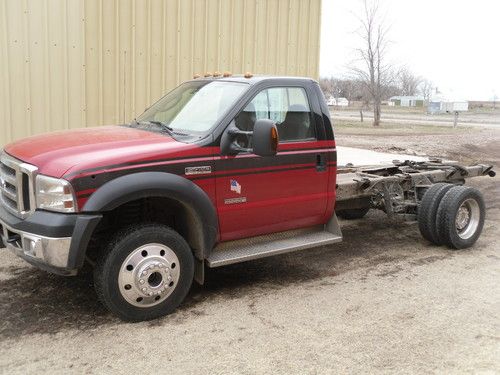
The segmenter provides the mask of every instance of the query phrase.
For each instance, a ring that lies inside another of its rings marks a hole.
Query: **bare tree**
[[[410,69],[404,66],[399,69],[397,76],[397,83],[401,92],[401,95],[406,96],[413,96],[417,94],[419,86],[422,82],[422,78],[414,74]]]
[[[334,81],[335,81],[333,77],[330,78],[322,77],[319,82],[321,90],[322,90],[326,98],[334,96],[333,95],[334,85]]]
[[[345,98],[349,101],[360,101],[364,103],[369,103],[371,99],[366,85],[358,79],[354,79],[350,77],[343,78],[327,77],[321,77],[319,81],[320,86],[326,98],[331,97],[337,98],[341,97]],[[386,100],[395,95],[401,95],[401,89],[396,85],[383,85],[381,89],[382,94],[382,100]]]
[[[388,29],[385,24],[385,21],[380,11],[378,0],[364,0],[364,10],[362,15],[359,19],[361,24],[358,33],[362,42],[361,48],[356,49],[358,57],[357,64],[351,69],[356,78],[365,85],[374,108],[374,117],[373,126],[379,126],[381,115],[381,102],[384,95],[384,88],[391,85],[392,75],[391,69],[387,61],[387,52],[388,44],[387,35]]]
[[[419,87],[419,90],[424,99],[425,103],[429,103],[434,89],[434,86],[432,82],[427,79],[423,79]]]

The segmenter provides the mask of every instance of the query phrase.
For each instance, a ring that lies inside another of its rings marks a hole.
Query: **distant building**
[[[346,107],[349,106],[349,101],[345,98],[341,97],[337,98],[331,97],[327,100],[327,105],[332,106]]]
[[[388,104],[392,106],[411,107],[423,107],[424,105],[424,98],[421,96],[392,96],[389,101],[394,104]]]
[[[431,98],[428,105],[428,113],[443,113],[464,112],[469,110],[469,102],[465,100],[437,95]]]

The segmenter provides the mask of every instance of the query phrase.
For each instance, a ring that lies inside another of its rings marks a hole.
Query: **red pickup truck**
[[[203,284],[204,269],[337,242],[342,238],[336,214],[346,218],[360,218],[371,208],[383,209],[390,216],[417,219],[423,235],[430,241],[458,248],[471,246],[479,236],[484,222],[484,203],[478,190],[461,186],[465,178],[494,173],[489,165],[463,167],[438,161],[419,163],[407,161],[388,166],[357,169],[348,166],[338,170],[333,129],[326,104],[317,82],[308,78],[235,76],[198,78],[184,83],[163,97],[130,124],[81,129],[31,137],[6,145],[0,157],[0,236],[4,246],[38,268],[62,275],[75,275],[87,262],[93,266],[96,293],[107,308],[123,319],[134,321],[152,319],[172,312],[186,296],[193,280]]]

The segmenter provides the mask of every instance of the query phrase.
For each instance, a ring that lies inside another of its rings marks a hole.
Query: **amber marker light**
[[[278,134],[276,126],[271,129],[271,141],[273,146],[273,150],[276,151],[277,151],[278,145]]]
[[[244,76],[244,78],[252,78],[253,76],[254,75],[250,72],[246,72]]]
[[[207,71],[204,75],[204,77],[211,77],[212,75],[212,73],[208,72]]]
[[[194,74],[193,79],[195,79],[200,78],[200,74]]]
[[[223,77],[231,77],[232,75],[232,73],[228,71],[227,71],[223,73]]]

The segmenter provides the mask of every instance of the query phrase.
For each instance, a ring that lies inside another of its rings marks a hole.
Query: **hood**
[[[29,137],[7,145],[4,149],[7,153],[14,157],[39,168],[39,173],[56,177],[61,177],[72,172],[104,166],[152,159],[160,156],[169,157],[188,149],[193,148],[193,145],[179,142],[166,134],[148,131],[122,126],[105,126],[101,127],[87,128],[52,133]]]

